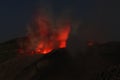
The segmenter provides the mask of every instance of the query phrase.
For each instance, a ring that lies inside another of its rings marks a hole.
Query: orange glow
[[[29,41],[31,43],[28,43],[28,48],[26,49],[30,48],[29,49],[28,51],[32,51],[32,55],[33,53],[32,49],[33,51],[34,49],[34,53],[37,54],[47,54],[53,50],[53,49],[64,48],[66,47],[66,42],[68,38],[70,31],[70,23],[67,22],[69,21],[58,21],[62,24],[53,25],[49,18],[47,18],[44,16],[37,16],[39,17],[35,17],[34,24],[36,26],[31,26],[31,25],[28,27],[29,31],[28,30],[29,35],[28,33]],[[33,27],[35,27],[35,31],[34,29]]]
[[[42,34],[43,39],[40,41],[39,42],[37,46],[35,51],[37,52],[35,53],[46,54],[50,52],[54,49],[59,48],[65,48],[66,46],[66,41],[67,41],[70,30],[70,27],[66,26],[67,27],[63,27],[59,29],[54,32],[52,32],[54,33],[48,36],[48,34],[43,34],[42,32],[43,36]],[[44,32],[46,33],[50,32],[48,31],[49,32]]]
[[[46,54],[52,51],[53,49],[52,45],[49,41],[48,43],[43,41],[41,41],[37,46],[35,50],[36,53]]]

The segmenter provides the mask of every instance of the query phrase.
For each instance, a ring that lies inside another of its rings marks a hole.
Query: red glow
[[[65,48],[66,46],[66,41],[67,41],[70,30],[70,26],[66,26],[66,27],[59,28],[58,30],[54,32],[50,35],[48,37],[49,30],[47,33],[47,30],[43,31],[45,34],[41,33],[41,34],[43,38],[40,42],[39,40],[38,46],[36,48],[36,52],[42,54],[46,54],[52,51],[53,49],[58,48]],[[45,29],[44,27],[43,29]]]
[[[36,52],[37,53],[46,54],[52,51],[53,49],[52,45],[49,41],[48,43],[43,41],[41,41],[37,46],[35,50]]]
[[[66,47],[66,42],[68,38],[70,31],[70,23],[67,22],[69,21],[63,21],[59,22],[62,24],[57,24],[54,28],[54,26],[51,22],[50,20],[43,16],[38,17],[40,16],[36,17],[34,21],[36,22],[33,24],[37,26],[31,26],[30,24],[29,29],[31,31],[27,32],[29,33],[28,36],[29,41],[28,42],[26,50],[28,53],[28,51],[32,51],[31,53],[29,52],[29,54],[34,54],[32,53],[36,54],[34,53],[39,54],[47,54],[53,50],[53,49],[64,48]],[[35,30],[32,28],[35,27]]]
[[[66,41],[67,41],[70,30],[69,24],[68,26],[67,26],[64,28],[60,29],[59,34],[57,38],[57,40],[58,40],[60,44],[59,43],[59,48],[65,48],[66,46]]]

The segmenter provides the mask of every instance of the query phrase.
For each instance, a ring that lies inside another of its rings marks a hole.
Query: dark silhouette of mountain
[[[108,42],[100,45],[98,48],[99,48],[99,52],[100,56],[103,56],[101,57],[108,61],[116,64],[116,63],[120,63],[120,42],[115,41],[117,42],[115,42],[111,41],[113,42]]]
[[[101,44],[94,45],[88,47],[93,47],[88,49],[90,50],[85,52],[87,53],[85,54],[76,56],[76,59],[71,58],[71,57],[67,49],[60,49],[54,50],[50,53],[46,55],[33,55],[29,56],[25,55],[17,56],[19,54],[15,51],[19,48],[18,42],[21,41],[23,41],[23,43],[26,39],[26,37],[21,37],[23,38],[19,38],[8,41],[0,44],[0,51],[1,49],[0,56],[1,57],[0,60],[1,61],[0,68],[0,79],[3,80],[59,80],[57,79],[66,80],[104,80],[105,78],[107,79],[108,77],[112,79],[113,78],[109,76],[112,74],[116,76],[120,73],[115,70],[120,68],[118,67],[114,68],[114,66],[119,66],[120,61],[119,56],[120,58],[120,42],[114,42],[114,41]],[[108,72],[110,73],[108,75],[107,71]],[[108,71],[109,69],[111,71]],[[113,71],[113,73],[110,72]],[[103,73],[104,75],[104,76],[102,75]],[[74,55],[74,52],[73,53]],[[96,54],[98,55],[95,55]]]

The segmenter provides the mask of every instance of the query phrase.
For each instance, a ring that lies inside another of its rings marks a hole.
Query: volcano
[[[1,47],[6,46],[5,49],[6,50],[10,47],[12,51],[11,53],[10,51],[6,53],[3,54],[6,55],[4,54],[8,55],[6,54],[14,55],[14,57],[9,58],[5,60],[4,59],[4,63],[0,65],[0,71],[1,71],[0,75],[2,75],[3,72],[7,72],[4,76],[0,76],[0,79],[5,80],[7,79],[12,80],[24,80],[22,79],[31,80],[29,79],[35,80],[44,79],[48,76],[54,75],[56,72],[61,70],[64,69],[64,65],[65,67],[68,63],[69,58],[67,53],[68,53],[66,49],[67,48],[61,48],[52,50],[52,51],[47,54],[33,54],[31,55],[27,53],[26,54],[24,53],[22,54],[18,53],[18,52],[20,48],[18,48],[19,46],[17,45],[19,41],[22,41],[23,39],[23,43],[26,39],[26,37],[21,37],[23,38],[20,38],[13,40],[10,41],[2,44]],[[9,77],[4,77],[7,75]],[[4,69],[1,68],[4,66]],[[24,49],[23,47],[22,51]],[[17,54],[14,54],[15,52]],[[14,53],[13,52],[14,50]],[[29,55],[26,55],[27,54]]]
[[[71,24],[69,19],[65,19],[64,17],[58,18],[55,20],[53,20],[48,14],[44,14],[40,13],[38,14],[36,14],[28,24],[27,28],[27,32],[26,39],[23,41],[19,41],[19,44],[21,48],[20,52],[22,53],[35,54],[47,54],[54,50],[55,49],[64,48],[66,47],[66,43],[68,39],[69,34],[71,30]],[[23,48],[25,49],[22,49]]]

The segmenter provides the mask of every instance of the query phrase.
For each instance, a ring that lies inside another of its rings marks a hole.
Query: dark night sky
[[[35,7],[35,5],[37,1],[23,0],[0,0],[0,41],[4,41],[15,38],[19,36],[21,36],[25,34],[25,27],[28,20],[29,20],[32,13]]]
[[[56,13],[62,10],[66,7],[73,9],[75,17],[80,19],[83,23],[80,27],[78,31],[79,36],[84,40],[86,39],[105,40],[110,40],[108,41],[115,40],[120,40],[120,35],[119,37],[120,31],[119,32],[120,28],[120,9],[119,2],[115,2],[115,0],[52,0],[52,2],[54,9]],[[36,8],[36,6],[40,0],[0,0],[0,42],[6,41],[17,37],[22,36],[25,34],[26,25],[32,15],[32,14]],[[46,0],[42,0],[44,1]],[[47,3],[47,0],[46,1]]]

